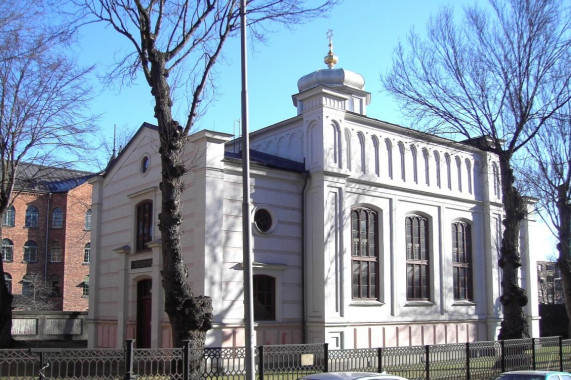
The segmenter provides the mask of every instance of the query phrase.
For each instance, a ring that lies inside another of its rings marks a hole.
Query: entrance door
[[[151,292],[152,286],[152,280],[147,279],[137,282],[137,312],[136,335],[136,346],[139,348],[151,348],[151,325],[152,303],[152,296]]]

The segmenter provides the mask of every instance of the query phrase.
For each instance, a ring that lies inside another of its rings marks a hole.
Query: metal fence
[[[442,379],[461,379],[484,380],[492,379],[503,371],[520,369],[571,370],[571,340],[564,340],[558,337],[527,339],[457,344],[341,350],[329,350],[327,344],[313,344],[260,346],[255,349],[256,377],[260,380],[293,380],[310,373],[341,371],[386,372],[417,380]],[[42,379],[59,379],[186,380],[190,379],[213,380],[241,380],[245,378],[245,351],[244,347],[232,348],[206,348],[202,350],[192,350],[189,345],[175,349],[134,349],[134,341],[128,340],[124,349],[30,349],[0,350],[0,378],[11,380]],[[200,368],[196,373],[190,368]]]

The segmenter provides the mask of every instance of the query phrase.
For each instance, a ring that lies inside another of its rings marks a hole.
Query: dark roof
[[[28,163],[20,163],[17,170],[15,181],[15,189],[21,191],[54,192],[52,193],[66,192],[84,183],[96,173],[48,166],[39,165]]]
[[[291,171],[301,173],[306,172],[305,165],[306,164],[295,161],[265,153],[254,150],[250,150],[250,161],[255,163],[261,165],[273,168]],[[225,158],[242,159],[242,152],[231,152],[225,151]]]

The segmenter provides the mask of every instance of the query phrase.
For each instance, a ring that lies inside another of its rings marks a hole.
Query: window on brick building
[[[55,208],[52,213],[52,228],[62,228],[63,226],[63,212],[61,208]]]
[[[91,213],[92,215],[91,209],[90,209],[86,211],[85,218],[85,225],[84,229],[87,231],[91,230]]]
[[[59,243],[57,242],[53,242],[51,248],[50,247],[49,261],[52,263],[58,263],[62,261],[62,249]]]
[[[6,210],[3,217],[2,221],[2,225],[5,227],[13,227],[15,224],[15,209],[13,205],[10,205]]]
[[[266,275],[253,275],[253,286],[254,320],[257,321],[276,321],[276,291],[275,287],[276,281],[274,277]]]
[[[34,276],[31,274],[26,274],[23,276],[22,285],[22,295],[25,296],[32,296],[34,293],[34,282],[33,284]]]
[[[9,239],[3,239],[2,242],[2,260],[5,262],[9,262],[13,261],[13,248],[14,250],[13,242]]]
[[[427,218],[419,215],[406,216],[406,255],[407,277],[407,300],[429,300],[430,294],[430,272],[429,237],[429,226]]]
[[[84,280],[81,285],[82,289],[82,296],[84,297],[88,297],[89,295],[89,275],[85,276]]]
[[[34,206],[29,206],[26,211],[25,220],[25,227],[32,228],[38,228],[39,222],[39,213],[38,209]]]
[[[50,296],[60,296],[60,278],[59,276],[55,274],[51,274],[49,277],[50,291]]]
[[[6,273],[4,273],[4,277],[7,288],[9,293],[12,293],[12,277],[10,274]]]
[[[152,237],[152,207],[153,205],[151,200],[145,200],[136,205],[136,251],[138,252],[148,250],[147,243],[151,241]]]
[[[84,256],[83,263],[85,264],[90,263],[90,242],[89,242],[85,244],[84,249]]]
[[[34,241],[30,240],[25,243],[24,248],[24,256],[23,261],[26,262],[36,262],[37,260],[37,243]]]

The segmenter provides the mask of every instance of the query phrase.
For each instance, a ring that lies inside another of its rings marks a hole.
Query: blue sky
[[[290,96],[297,93],[297,80],[304,75],[325,67],[322,61],[328,50],[327,30],[333,29],[334,52],[340,59],[336,67],[358,72],[365,78],[367,91],[372,92],[372,101],[368,111],[368,116],[398,124],[406,125],[395,104],[388,95],[381,92],[380,74],[386,71],[390,66],[393,49],[399,39],[404,39],[412,26],[423,32],[430,15],[438,11],[441,6],[449,4],[448,0],[346,0],[330,13],[329,17],[312,21],[289,30],[276,25],[273,32],[267,34],[267,41],[263,43],[249,43],[248,68],[248,80],[250,130],[255,130],[294,116],[296,112]],[[92,112],[101,116],[97,124],[106,136],[112,136],[113,127],[135,129],[144,122],[154,123],[152,98],[147,85],[143,81],[128,87],[105,87],[94,80],[98,93],[92,104]],[[220,61],[216,69],[218,96],[210,106],[207,114],[199,123],[198,128],[231,133],[240,118],[240,41],[234,38],[226,47],[224,60]],[[114,32],[98,24],[85,29],[80,39],[81,47],[78,53],[83,64],[96,64],[98,72],[104,72],[113,62],[114,54],[129,46]],[[452,2],[460,11],[462,6],[471,3],[467,0],[457,0]]]

